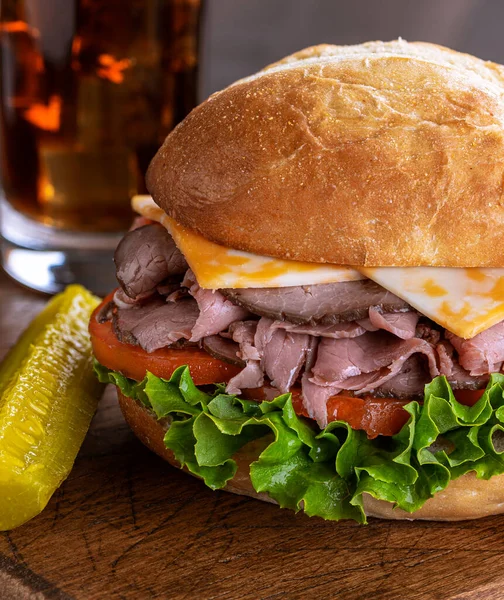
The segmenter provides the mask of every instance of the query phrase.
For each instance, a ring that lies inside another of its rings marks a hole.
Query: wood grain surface
[[[502,599],[504,595],[504,516],[463,523],[393,522],[374,520],[366,527],[348,523],[331,523],[282,510],[275,506],[223,492],[212,492],[200,482],[170,467],[144,448],[127,429],[110,390],[105,395],[69,479],[62,485],[42,515],[15,531],[0,534],[0,599],[139,599],[150,598],[231,600],[236,599],[324,598],[361,599]],[[46,300],[15,286],[0,273],[0,356],[4,355],[24,327]]]

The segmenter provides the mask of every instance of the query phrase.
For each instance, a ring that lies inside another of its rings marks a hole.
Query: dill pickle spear
[[[55,491],[68,475],[94,415],[102,390],[93,373],[91,345],[88,334],[88,324],[91,313],[100,301],[81,286],[73,285],[52,299],[21,336],[0,367],[0,531],[12,529],[24,523],[42,511]]]

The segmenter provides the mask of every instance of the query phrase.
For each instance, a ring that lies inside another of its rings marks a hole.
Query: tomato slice
[[[410,401],[384,398],[375,398],[370,396],[362,398],[343,395],[339,395],[330,398],[327,405],[328,417],[328,422],[339,420],[345,421],[354,429],[364,430],[370,439],[382,435],[391,436],[398,432],[407,421],[410,415],[402,407]],[[296,414],[310,418],[303,403],[301,389],[297,386],[291,389],[293,407]],[[252,390],[244,390],[244,396],[251,399],[263,400],[268,397],[268,388],[264,387]]]
[[[182,365],[189,365],[191,375],[196,385],[203,385],[227,381],[239,372],[240,368],[212,357],[203,350],[198,348],[174,349],[164,348],[148,353],[138,346],[124,343],[118,340],[113,330],[111,322],[99,323],[96,317],[100,309],[114,297],[111,293],[94,312],[90,320],[89,329],[94,355],[101,364],[112,370],[117,371],[130,378],[141,381],[148,371],[161,378],[169,379],[175,369]]]
[[[341,420],[348,422],[353,429],[364,429],[371,440],[379,435],[391,436],[399,432],[411,416],[403,408],[408,401],[392,399],[367,397],[362,398],[337,396],[329,400],[328,407],[328,421]]]
[[[461,389],[459,390],[454,390],[454,394],[458,402],[467,406],[473,406],[480,399],[483,394],[485,390],[484,389],[476,390]]]
[[[111,322],[99,323],[96,317],[100,309],[113,298],[113,293],[106,297],[100,306],[93,313],[89,327],[94,354],[99,362],[110,369],[120,372],[127,377],[141,381],[148,370],[160,378],[169,379],[176,368],[182,365],[188,365],[195,384],[202,385],[226,382],[242,369],[212,357],[200,348],[174,349],[164,348],[148,353],[138,346],[127,344],[119,341],[114,332]],[[347,422],[354,429],[364,430],[371,440],[379,435],[391,436],[399,432],[410,416],[403,408],[410,400],[339,395],[330,398],[327,405],[328,421],[341,420]],[[471,406],[478,401],[485,390],[454,390],[457,400],[463,404]],[[310,418],[302,402],[301,389],[297,386],[291,389],[293,406],[297,414]],[[268,398],[268,387],[244,390],[243,397],[260,401]]]
[[[402,407],[410,401],[385,398],[376,398],[369,396],[361,398],[344,395],[338,395],[329,399],[327,406],[328,422],[339,420],[347,422],[354,429],[364,430],[369,438],[373,439],[379,435],[391,436],[397,433],[407,421],[410,416]],[[303,404],[301,391],[300,387],[291,388],[293,407],[298,415],[309,417]],[[253,397],[258,398],[257,392]],[[247,390],[248,395],[252,390]]]

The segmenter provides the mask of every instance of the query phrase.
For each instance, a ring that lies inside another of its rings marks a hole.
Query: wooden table
[[[392,522],[374,520],[366,527],[348,523],[331,523],[282,510],[275,506],[223,492],[211,492],[200,482],[170,467],[144,448],[127,429],[110,390],[105,395],[72,473],[41,516],[13,532],[0,534],[0,599],[74,599],[150,598],[231,600],[236,599],[324,598],[361,599],[421,598],[426,599],[500,599],[504,597],[504,516],[464,523]],[[13,285],[4,275],[0,274],[0,357],[46,300]]]

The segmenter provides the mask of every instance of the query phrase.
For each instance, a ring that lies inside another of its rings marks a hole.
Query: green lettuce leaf
[[[445,377],[438,377],[426,386],[423,403],[411,402],[404,407],[411,417],[398,434],[390,438],[369,439],[364,431],[353,430],[346,422],[332,421],[322,432],[313,422],[298,416],[294,411],[290,394],[282,395],[271,401],[256,402],[225,394],[224,386],[217,384],[211,392],[199,389],[192,380],[188,367],[177,368],[168,381],[148,373],[142,382],[133,381],[96,363],[95,370],[100,381],[118,386],[122,393],[141,402],[159,418],[171,422],[164,441],[179,462],[213,489],[223,488],[238,470],[233,455],[247,444],[254,444],[258,457],[250,466],[250,479],[255,490],[267,494],[281,506],[297,511],[302,509],[309,515],[334,520],[351,518],[364,524],[363,495],[368,494],[410,512],[416,511],[436,493],[446,488],[451,480],[471,471],[484,480],[504,472],[504,375],[493,374],[481,399],[471,407],[458,403]]]

